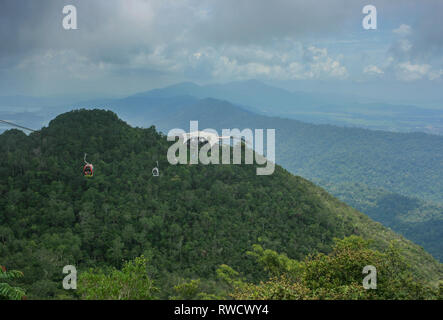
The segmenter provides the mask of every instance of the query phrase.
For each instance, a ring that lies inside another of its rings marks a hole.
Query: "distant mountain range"
[[[114,104],[117,100],[123,105],[129,104],[133,105],[147,98],[152,99],[168,98],[175,96],[188,96],[196,99],[211,98],[229,101],[234,104],[259,114],[300,120],[312,123],[357,127],[398,132],[422,132],[434,134],[443,134],[443,110],[427,109],[415,106],[405,105],[395,105],[356,97],[348,95],[314,93],[299,91],[291,91],[271,86],[256,80],[248,80],[223,84],[199,85],[189,82],[181,83],[163,88],[156,89],[136,94],[132,96],[120,99],[101,99],[73,102],[72,98],[65,102],[60,98],[37,98],[21,96],[0,97],[0,118],[5,116],[1,112],[23,112],[32,111],[44,116],[47,121],[60,113],[72,109],[65,107]]]
[[[244,108],[263,115],[278,116],[316,123],[333,124],[391,131],[408,132],[422,132],[438,134],[443,134],[443,111],[403,105],[394,105],[390,104],[359,101],[354,97],[348,97],[341,95],[307,93],[299,91],[291,92],[283,89],[270,86],[255,80],[248,80],[223,84],[199,86],[193,83],[182,83],[161,89],[157,89],[135,95],[134,97],[166,97],[187,95],[202,99],[208,97],[229,101]]]

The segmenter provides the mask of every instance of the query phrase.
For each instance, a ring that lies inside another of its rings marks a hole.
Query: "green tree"
[[[140,256],[131,261],[126,262],[121,270],[114,269],[109,273],[105,273],[100,270],[95,270],[91,269],[87,272],[81,273],[79,277],[78,293],[82,299],[89,300],[152,300],[156,291],[152,280],[148,277],[147,270],[148,261],[144,256]]]
[[[2,281],[7,281],[23,277],[23,273],[21,271],[13,270],[7,271],[5,267],[0,265],[0,300],[4,299],[9,300],[20,300],[25,298],[25,292],[22,288],[12,286],[8,283]]]
[[[393,243],[385,250],[381,251],[370,248],[370,242],[356,236],[351,236],[343,239],[336,239],[333,251],[328,255],[321,253],[309,256],[302,262],[295,261],[282,254],[269,250],[265,250],[259,246],[255,245],[250,253],[269,273],[272,278],[259,284],[247,283],[237,283],[231,296],[237,299],[371,299],[438,299],[438,290],[431,288],[414,276],[410,268],[402,257],[398,248]],[[363,277],[362,272],[363,266],[374,265],[377,271],[377,288],[373,290],[365,290],[362,283]]]

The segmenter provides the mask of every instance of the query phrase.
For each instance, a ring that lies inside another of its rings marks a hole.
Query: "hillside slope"
[[[422,245],[436,257],[442,257],[441,236],[439,229],[439,221],[443,220],[443,212],[437,208],[443,204],[442,192],[443,170],[443,137],[421,134],[402,134],[353,128],[342,128],[337,126],[308,124],[299,121],[259,115],[229,102],[215,99],[207,99],[199,100],[182,94],[187,93],[196,95],[201,88],[192,84],[182,84],[100,104],[117,112],[133,124],[144,127],[154,124],[163,132],[176,127],[188,130],[190,120],[200,120],[200,129],[208,127],[219,129],[226,128],[275,128],[277,135],[277,162],[291,172],[328,186],[328,191],[337,196],[344,193],[337,188],[351,184],[363,185],[369,190],[384,190],[391,195],[389,199],[389,206],[360,206],[359,204],[373,202],[373,194],[357,193],[352,190],[353,198],[340,198],[345,202],[387,226]],[[431,211],[437,216],[431,221],[419,222],[389,223],[394,219],[394,215],[415,215],[419,220],[430,211],[428,206],[434,207]],[[418,206],[412,201],[403,201],[403,197],[414,198],[426,204]],[[394,213],[391,209],[402,211]]]
[[[295,120],[264,116],[256,114],[225,101],[213,99],[205,99],[176,108],[162,118],[161,113],[156,113],[155,121],[151,120],[152,110],[151,105],[155,105],[150,98],[144,101],[145,111],[132,113],[145,120],[145,125],[155,124],[158,129],[165,132],[172,128],[182,128],[189,131],[189,120],[199,120],[200,129],[213,128],[219,131],[224,128],[271,128],[276,129],[276,161],[292,172],[309,179],[320,179],[332,183],[355,182],[362,183],[374,188],[383,188],[391,192],[409,196],[415,196],[437,203],[443,203],[443,137],[418,133],[395,133],[355,128],[347,128],[328,125],[314,125]],[[108,105],[108,108],[117,110],[124,109],[129,112],[130,106],[125,107],[117,103]],[[147,112],[146,118],[143,112]]]
[[[436,258],[443,261],[443,226],[443,206],[424,201],[414,197],[409,197],[389,192],[383,189],[378,189],[370,188],[362,184],[354,183],[345,183],[336,185],[319,181],[313,181],[317,184],[323,187],[329,192],[341,200],[377,221],[390,228],[423,247]]]
[[[210,127],[219,130],[223,128],[276,128],[276,152],[277,162],[292,172],[319,183],[348,204],[367,214],[373,219],[380,222],[423,246],[437,258],[443,257],[441,226],[443,220],[442,199],[443,147],[443,138],[424,134],[401,134],[360,129],[343,128],[326,125],[314,125],[292,120],[268,117],[255,114],[224,101],[212,99],[205,99],[178,109],[172,114],[153,122],[165,132],[174,127],[188,128],[190,120],[199,120],[200,128]],[[366,190],[358,192],[361,188],[353,188],[356,183]],[[432,213],[432,220],[427,216]]]
[[[420,247],[398,235],[341,202],[307,180],[295,176],[278,166],[272,176],[256,176],[255,165],[187,165],[171,166],[165,157],[170,143],[153,128],[143,129],[130,127],[111,112],[96,110],[89,111],[81,110],[60,115],[45,128],[28,136],[17,130],[10,130],[0,136],[0,259],[3,265],[23,271],[30,298],[48,298],[61,297],[60,278],[62,267],[68,264],[76,265],[81,269],[98,266],[120,266],[123,259],[131,259],[142,254],[149,258],[152,275],[167,284],[180,276],[211,278],[217,266],[224,263],[243,271],[254,281],[260,278],[251,261],[243,255],[256,242],[264,247],[286,253],[290,258],[301,259],[308,253],[330,251],[335,237],[340,238],[354,234],[373,239],[377,247],[386,247],[391,240],[397,240],[417,276],[434,282],[441,277],[441,265]],[[88,154],[88,160],[95,165],[96,173],[92,179],[85,179],[81,173],[84,152]],[[160,176],[154,178],[150,172],[159,162]]]

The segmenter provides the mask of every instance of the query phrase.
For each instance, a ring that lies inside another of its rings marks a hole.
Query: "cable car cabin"
[[[83,173],[85,177],[92,177],[93,175],[93,165],[91,164],[86,164],[83,169]]]

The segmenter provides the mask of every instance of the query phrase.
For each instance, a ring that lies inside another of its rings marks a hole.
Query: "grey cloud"
[[[211,0],[207,1],[131,0],[122,1],[116,0],[72,0],[68,2],[77,6],[80,31],[67,32],[61,28],[63,2],[52,0],[23,0],[19,1],[4,0],[0,12],[1,29],[0,40],[7,45],[2,49],[1,58],[28,54],[48,49],[72,49],[85,54],[91,59],[124,64],[126,57],[140,51],[151,50],[157,43],[178,44],[189,47],[210,45],[263,43],[273,39],[281,39],[285,37],[297,38],[304,35],[329,34],[343,30],[343,24],[353,16],[357,22],[360,18],[362,1],[329,0],[321,5],[314,1],[288,0],[275,1],[261,0],[234,1],[230,0]]]
[[[90,87],[95,83],[102,87],[116,87],[118,79],[124,80],[127,85],[142,81],[155,82],[155,78],[171,81],[189,77],[193,80],[209,80],[216,66],[224,67],[224,56],[247,74],[236,76],[246,76],[259,67],[263,69],[263,73],[284,74],[293,60],[302,65],[293,64],[294,73],[305,70],[302,64],[315,66],[320,74],[337,60],[336,55],[330,52],[323,58],[329,63],[313,64],[314,56],[306,49],[310,46],[303,42],[314,42],[329,39],[331,44],[361,30],[362,7],[369,2],[365,0],[329,0],[323,1],[301,0],[180,0],[71,0],[67,1],[47,0],[2,0],[0,7],[0,83],[5,84],[4,88],[11,88],[11,84],[41,87],[41,79],[48,81],[45,92],[50,91],[51,87],[76,86],[77,80],[82,82],[78,87]],[[411,57],[426,59],[438,59],[436,53],[441,53],[442,44],[440,15],[442,3],[431,0],[419,8],[422,12],[416,15],[421,18],[412,28],[412,34],[406,39],[412,43],[412,49],[408,52],[401,51],[401,43],[394,43],[390,53],[403,62]],[[393,19],[408,24],[402,18],[421,2],[417,0],[372,0],[379,12],[381,28]],[[67,31],[62,29],[62,9],[65,4],[73,4],[77,7],[79,30]],[[203,55],[197,60],[193,55],[200,51]],[[338,68],[346,66],[345,59],[340,61]],[[62,81],[68,71],[69,79]],[[128,81],[132,75],[134,81]]]
[[[358,18],[362,7],[358,7],[357,1],[333,0],[320,4],[314,1],[286,0],[279,1],[255,0],[247,0],[243,1],[229,0],[221,1],[213,0],[208,2],[208,12],[210,19],[199,21],[193,30],[207,41],[215,43],[262,43],[278,38],[288,37],[295,38],[312,35],[319,33],[328,34],[340,31],[345,23],[354,13]]]
[[[430,0],[420,5],[416,2],[414,13],[414,23],[411,25],[406,24],[411,30],[407,33],[402,33],[396,32],[397,38],[392,44],[388,52],[398,60],[411,60],[417,62],[429,62],[435,59],[439,59],[443,50],[443,25],[441,19],[443,11],[443,2],[439,0]],[[406,19],[409,17],[403,17]]]
[[[443,25],[442,21],[443,9],[443,1],[431,1],[427,4],[428,8],[425,13],[422,13],[416,27],[416,29],[412,35],[412,40],[413,46],[412,53],[415,57],[423,59],[429,59],[433,56],[441,55],[443,52]]]
[[[440,79],[443,74],[443,60],[441,56],[443,52],[443,39],[442,34],[443,30],[441,20],[441,14],[443,11],[443,2],[436,0],[428,0],[424,6],[415,6],[414,16],[415,20],[411,25],[406,24],[393,30],[395,38],[387,52],[388,58],[385,68],[385,70],[393,75],[398,79],[406,81],[412,81],[424,79],[429,79],[431,80]]]

